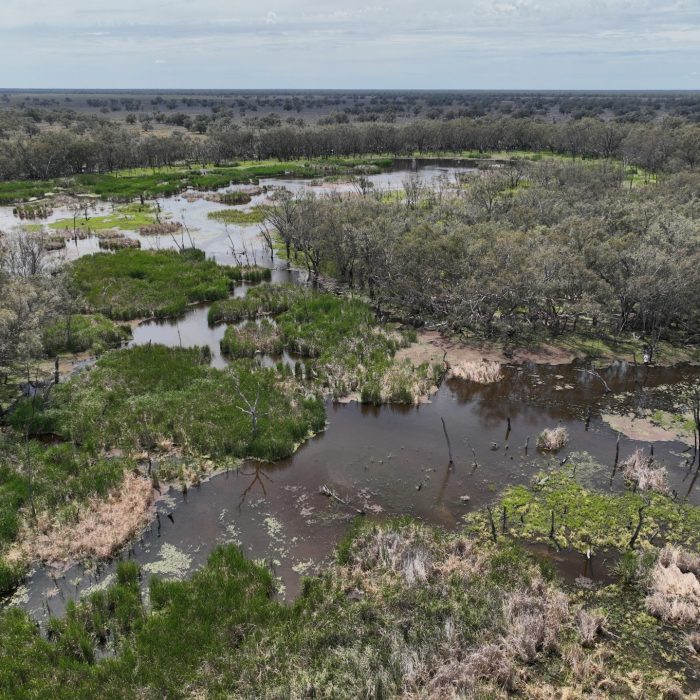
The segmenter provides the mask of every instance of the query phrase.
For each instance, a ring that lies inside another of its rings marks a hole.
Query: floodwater
[[[466,514],[490,502],[509,484],[529,482],[537,471],[572,452],[588,452],[610,470],[596,477],[597,487],[623,489],[621,477],[612,471],[617,436],[599,417],[613,406],[618,412],[648,403],[649,389],[659,388],[654,405],[664,406],[663,389],[698,373],[696,368],[634,368],[619,363],[600,373],[613,392],[607,396],[599,379],[576,365],[506,367],[504,381],[485,386],[459,380],[448,380],[428,403],[417,406],[371,406],[327,402],[327,430],[304,443],[293,457],[273,464],[248,462],[238,471],[221,474],[184,494],[172,489],[158,502],[158,519],[120,554],[120,558],[135,558],[148,574],[184,576],[201,566],[216,544],[238,542],[249,557],[263,561],[279,577],[280,595],[290,599],[298,592],[301,575],[313,573],[328,558],[354,518],[406,515],[449,528],[457,528]],[[228,226],[207,219],[207,213],[222,206],[200,199],[173,197],[160,205],[188,227],[197,246],[222,263],[243,255],[256,256],[258,264],[272,265],[257,240],[257,227]],[[40,566],[29,578],[16,598],[40,621],[63,610],[68,600],[113,580],[116,560],[91,568],[80,565],[54,576]],[[208,327],[206,305],[191,308],[182,318],[164,322],[149,321],[135,328],[131,344],[162,343],[174,346],[210,345],[214,367],[227,365],[218,348],[226,326]],[[655,444],[655,457],[668,468],[671,485],[681,497],[700,502],[684,463],[686,446],[672,441]],[[550,551],[538,545],[537,550],[550,556],[568,581],[582,575],[602,581],[606,577],[605,553],[597,553],[592,565],[576,553]],[[572,439],[559,456],[543,455],[535,449],[536,436],[543,428],[565,425]],[[434,162],[418,171],[429,183],[460,170],[454,164]],[[374,176],[383,188],[400,187],[409,170],[403,169]],[[275,260],[274,282],[301,282],[304,278]],[[647,444],[621,439],[620,459]],[[283,180],[260,183],[292,189],[309,186],[301,181]],[[449,433],[454,455],[454,467],[449,467],[442,418]],[[90,241],[79,241],[69,256],[90,252]],[[151,247],[175,245],[164,239],[142,238]],[[319,493],[323,485],[337,495],[339,501]],[[234,293],[244,295],[247,286],[241,285]]]

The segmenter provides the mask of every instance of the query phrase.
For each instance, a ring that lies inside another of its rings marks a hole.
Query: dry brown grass
[[[105,500],[95,498],[80,509],[72,522],[62,522],[45,514],[39,516],[36,527],[26,528],[22,534],[20,546],[26,558],[57,566],[92,557],[101,558],[111,556],[149,522],[152,516],[153,490],[150,481],[131,473],[127,473],[121,486]]]
[[[622,472],[624,477],[641,491],[653,491],[659,493],[669,493],[669,488],[667,470],[661,466],[656,466],[653,457],[647,455],[640,449],[638,449],[622,463]]]
[[[487,360],[481,360],[477,361],[467,361],[456,364],[450,368],[450,375],[454,377],[477,383],[484,384],[494,383],[500,381],[503,377],[502,368],[499,362]]]
[[[181,222],[166,222],[164,223],[159,223],[147,225],[139,227],[139,233],[144,236],[153,235],[166,235],[179,232],[182,227]]]
[[[593,645],[600,635],[604,634],[607,626],[607,619],[603,612],[598,610],[588,611],[582,608],[577,615],[577,625],[583,647],[589,647]]]
[[[569,442],[569,433],[564,427],[560,426],[552,429],[544,429],[539,435],[537,439],[537,447],[542,450],[549,451],[556,451],[564,447]]]
[[[140,249],[142,244],[139,240],[126,237],[121,238],[99,239],[99,245],[100,249],[113,250],[129,249],[133,248]]]
[[[697,577],[698,569],[698,558],[673,547],[666,547],[659,557],[650,575],[649,593],[646,599],[646,607],[649,612],[667,622],[686,624],[697,622],[700,618],[700,582]]]

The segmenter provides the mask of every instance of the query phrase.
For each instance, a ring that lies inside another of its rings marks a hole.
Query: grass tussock
[[[675,547],[666,547],[659,556],[656,564],[650,574],[649,591],[646,601],[646,606],[649,612],[665,621],[683,624],[697,623],[700,618],[700,581],[697,577],[700,573],[700,557]]]
[[[179,222],[163,222],[161,223],[154,223],[139,227],[138,231],[140,235],[149,236],[168,235],[178,233],[182,228],[182,224]]]
[[[458,378],[477,383],[484,384],[496,383],[503,378],[502,368],[499,362],[484,360],[479,361],[472,361],[460,363],[450,368],[450,375]]]
[[[100,249],[111,251],[125,250],[130,249],[141,249],[141,242],[136,239],[125,237],[115,237],[113,238],[100,238],[98,244]]]
[[[661,466],[657,466],[653,457],[648,455],[642,449],[638,449],[621,464],[623,477],[641,491],[653,491],[657,493],[669,493],[668,473],[665,467]]]
[[[538,435],[537,442],[538,449],[545,451],[558,451],[568,444],[569,438],[569,433],[563,426],[559,426],[552,429],[545,429]]]

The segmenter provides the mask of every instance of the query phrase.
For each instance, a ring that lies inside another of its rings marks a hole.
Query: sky
[[[700,0],[387,0],[374,3],[327,0],[167,0],[0,0],[0,88],[272,89],[276,88],[335,89],[700,89]]]

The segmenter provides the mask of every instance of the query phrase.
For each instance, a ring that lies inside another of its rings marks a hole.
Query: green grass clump
[[[118,346],[132,336],[129,326],[121,325],[115,323],[101,314],[83,315],[69,315],[44,329],[44,349],[48,355],[53,356],[64,353],[78,353],[88,351],[95,353],[100,353],[109,348]]]
[[[98,311],[113,319],[126,320],[142,317],[167,317],[182,313],[188,304],[226,298],[230,293],[233,283],[257,274],[265,275],[256,268],[247,271],[241,268],[217,265],[214,261],[205,260],[201,251],[194,252],[122,250],[112,254],[100,253],[83,257],[74,262],[71,271],[73,282],[86,299],[91,310]]]
[[[223,353],[236,358],[251,358],[257,353],[277,355],[282,352],[284,345],[275,323],[269,319],[263,318],[258,321],[248,321],[240,327],[231,326],[226,329],[224,337],[221,341],[220,346]]]
[[[177,445],[189,454],[206,454],[215,457],[255,457],[268,460],[280,459],[291,455],[302,441],[325,426],[325,411],[322,401],[293,384],[281,385],[277,372],[239,363],[223,371],[208,367],[208,349],[181,349],[155,345],[137,347],[106,353],[91,370],[55,387],[50,402],[41,413],[50,419],[53,432],[95,451],[118,447],[128,451],[154,448],[165,443]],[[244,409],[257,402],[256,422]]]
[[[235,192],[223,193],[218,196],[218,201],[223,204],[228,205],[244,205],[250,203],[252,199],[251,195],[245,192],[239,191],[233,191]]]
[[[265,213],[263,209],[258,206],[249,211],[230,209],[216,211],[208,213],[208,218],[219,221],[224,223],[240,225],[260,223],[265,219]]]

